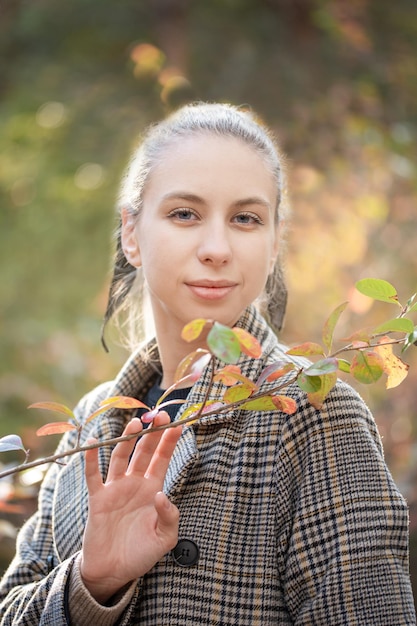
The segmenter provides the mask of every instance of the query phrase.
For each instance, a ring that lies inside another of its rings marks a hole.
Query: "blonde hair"
[[[134,215],[138,216],[142,210],[144,189],[153,169],[161,161],[167,148],[176,142],[196,134],[211,134],[239,139],[258,152],[270,169],[276,181],[277,199],[275,220],[277,224],[287,220],[288,209],[284,158],[273,139],[269,130],[258,121],[252,113],[229,104],[209,103],[194,103],[183,107],[160,122],[150,126],[133,154],[121,183],[118,204],[119,221],[115,233],[116,245],[112,279],[104,319],[102,341],[107,350],[103,336],[106,325],[112,317],[123,318],[124,333],[129,347],[133,349],[142,338],[144,296],[142,271],[132,266],[125,257],[121,242],[121,224],[120,213],[122,208],[126,208]],[[281,328],[286,307],[287,293],[283,276],[282,257],[280,252],[274,270],[269,277],[259,305],[273,328],[277,330]],[[282,226],[279,233],[282,239]]]

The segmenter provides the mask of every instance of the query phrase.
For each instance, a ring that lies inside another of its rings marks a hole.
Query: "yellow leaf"
[[[262,350],[261,346],[257,339],[244,329],[237,327],[233,327],[233,332],[238,339],[242,352],[253,358],[258,358],[261,356]]]
[[[379,346],[375,349],[382,358],[384,371],[387,375],[386,389],[393,388],[401,384],[401,383],[406,377],[408,373],[409,365],[403,361],[393,353],[392,345],[386,343],[392,340],[388,337],[384,337],[379,340]]]
[[[34,408],[48,410],[58,412],[69,416],[74,419],[74,415],[72,411],[66,406],[62,404],[54,402],[48,401],[40,402],[31,404],[28,408]]]
[[[208,320],[200,318],[192,321],[185,325],[182,330],[181,335],[182,339],[188,342],[193,341],[199,337],[206,324],[208,323]]]

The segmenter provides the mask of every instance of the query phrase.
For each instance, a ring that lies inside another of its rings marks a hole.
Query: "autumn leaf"
[[[232,329],[238,340],[240,345],[241,351],[251,357],[255,358],[259,358],[262,353],[262,349],[260,344],[257,339],[248,332],[241,328],[235,327]]]
[[[288,414],[291,414],[295,412],[297,408],[295,401],[288,397],[278,395],[274,396],[270,395],[250,400],[239,407],[244,410],[265,411],[271,411],[278,410]]]
[[[45,401],[43,402],[39,402],[31,404],[28,408],[42,409],[57,412],[64,414],[70,417],[77,423],[77,421],[73,412],[70,408],[63,404],[49,401]]]
[[[306,376],[322,376],[337,371],[339,366],[338,359],[333,357],[327,357],[329,358],[322,359],[313,364],[309,367],[303,370]]]
[[[388,389],[393,388],[401,384],[408,374],[409,366],[397,356],[393,352],[392,346],[385,343],[391,339],[388,337],[382,337],[379,342],[380,345],[375,349],[382,359],[383,363],[383,369],[387,376],[386,388]]]
[[[125,409],[129,409],[142,408],[149,409],[149,407],[142,402],[132,397],[126,396],[114,396],[106,399],[100,402],[100,407],[91,414],[86,420],[86,424],[90,422],[94,419],[99,415],[107,411],[112,408]]]
[[[257,386],[260,387],[264,381],[271,382],[283,376],[289,372],[295,369],[295,364],[290,362],[281,361],[277,361],[264,368],[256,382]]]
[[[224,394],[222,398],[224,402],[228,404],[240,401],[247,398],[252,394],[253,390],[253,386],[245,384],[240,384],[228,388]]]
[[[299,356],[303,356],[324,355],[324,351],[322,346],[316,343],[312,342],[305,342],[286,351],[286,354],[290,355]]]
[[[236,363],[240,356],[241,350],[239,341],[232,329],[217,322],[215,322],[209,332],[207,339],[207,344],[214,355],[221,360],[227,363],[232,364]]]
[[[339,370],[345,373],[350,373],[351,363],[348,361],[344,359],[340,358],[338,358],[338,366]]]
[[[321,389],[321,376],[308,376],[302,371],[297,378],[297,384],[301,390],[307,393],[315,393]]]
[[[209,354],[207,350],[206,350],[200,348],[192,352],[187,355],[182,359],[177,367],[174,378],[175,382],[177,382],[184,377],[186,373],[190,368],[193,362],[197,361],[203,354]]]
[[[194,403],[188,407],[183,413],[178,421],[180,423],[185,420],[189,418],[195,414],[197,415],[201,409],[204,403]],[[210,411],[214,410],[219,409],[225,406],[224,403],[215,400],[211,400],[206,402],[202,411],[202,415]],[[190,421],[189,424],[195,423],[194,421]],[[196,416],[196,420],[198,419]]]
[[[367,350],[369,351],[361,350],[355,354],[352,360],[350,371],[356,380],[365,384],[370,384],[377,381],[381,376],[384,370],[383,364],[383,360],[379,354],[375,351]]]
[[[39,428],[36,432],[36,436],[43,436],[55,434],[61,434],[70,431],[77,430],[77,427],[69,422],[51,422]]]
[[[344,302],[335,309],[331,314],[325,323],[323,328],[322,335],[323,342],[327,348],[327,349],[330,354],[331,350],[333,341],[334,330],[339,319],[349,302]]]
[[[213,379],[216,382],[221,382],[227,386],[231,386],[235,384],[239,380],[247,379],[241,373],[241,368],[236,365],[226,365],[226,366],[217,371]]]
[[[272,396],[272,400],[275,405],[277,409],[287,414],[294,414],[297,410],[297,404],[295,400],[287,396],[280,395]]]
[[[326,398],[335,385],[337,381],[337,372],[332,372],[327,374],[320,376],[321,385],[319,390],[307,394],[308,399],[311,405],[319,411],[322,407]]]
[[[182,330],[181,335],[182,339],[187,342],[191,342],[195,340],[199,337],[202,332],[204,328],[210,321],[205,319],[200,318],[192,321],[185,325]]]

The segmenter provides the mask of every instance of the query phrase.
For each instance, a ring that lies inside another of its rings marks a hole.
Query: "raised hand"
[[[89,513],[84,535],[81,565],[81,575],[88,590],[97,601],[103,603],[129,582],[144,575],[171,549],[177,544],[179,512],[162,491],[165,475],[173,452],[181,433],[181,426],[147,434],[140,439],[135,448],[135,439],[117,444],[112,454],[106,481],[104,484],[98,467],[98,449],[86,451],[85,473],[89,495]],[[138,418],[133,418],[126,427],[123,435],[141,431],[142,425]],[[161,412],[154,420],[155,426],[170,422],[167,413]]]

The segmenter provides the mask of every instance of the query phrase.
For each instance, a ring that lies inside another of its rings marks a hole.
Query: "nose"
[[[202,263],[217,266],[225,265],[229,262],[232,256],[232,250],[225,224],[221,225],[212,225],[205,229],[203,235],[202,239],[199,244],[197,256]]]

